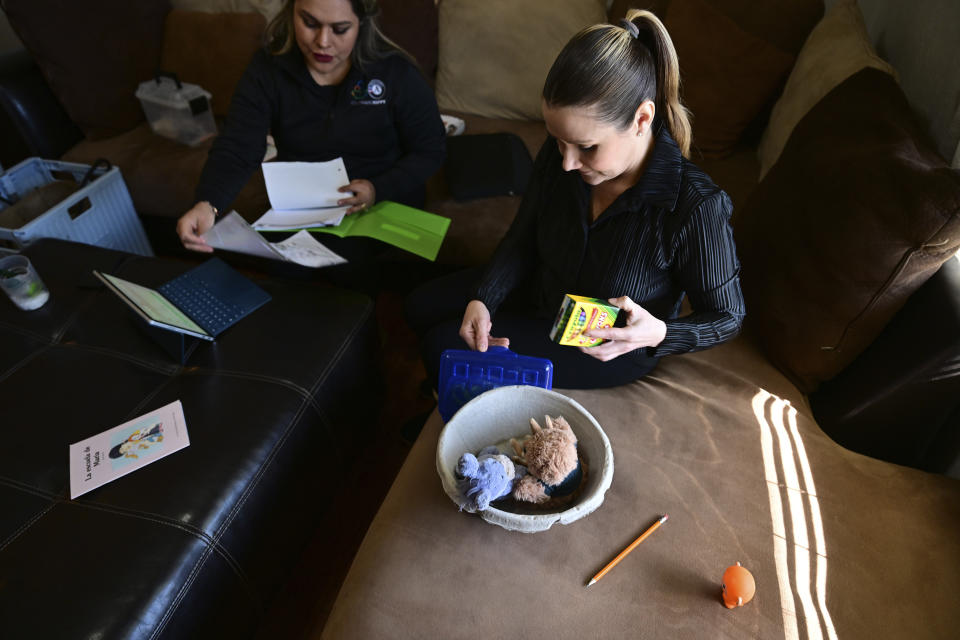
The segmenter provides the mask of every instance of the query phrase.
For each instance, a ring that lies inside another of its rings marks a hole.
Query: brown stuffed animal
[[[578,456],[576,437],[567,421],[562,417],[553,418],[545,416],[545,427],[541,427],[532,417],[530,423],[532,434],[521,442],[511,438],[511,443],[521,463],[527,467],[528,474],[522,477],[511,492],[516,500],[538,504],[560,504],[572,500],[583,481],[583,468]]]

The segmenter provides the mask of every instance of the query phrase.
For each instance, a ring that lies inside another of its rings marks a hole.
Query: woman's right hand
[[[196,204],[178,220],[176,228],[179,237],[184,247],[193,251],[210,253],[214,250],[201,236],[212,228],[215,222],[215,211],[209,202],[203,201]]]
[[[492,323],[489,311],[483,302],[479,300],[472,300],[466,307],[459,333],[460,337],[465,341],[470,348],[484,353],[489,346],[498,346],[509,347],[509,338],[498,338],[490,335]]]

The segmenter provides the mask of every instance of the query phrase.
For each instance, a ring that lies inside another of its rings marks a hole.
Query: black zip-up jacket
[[[350,179],[368,179],[375,185],[377,201],[391,200],[421,207],[425,182],[441,165],[445,155],[445,133],[433,92],[419,70],[402,55],[392,55],[368,65],[363,71],[354,66],[340,85],[318,86],[309,73],[300,51],[296,48],[285,54],[272,55],[260,50],[249,64],[234,93],[223,130],[213,144],[196,190],[197,201],[208,201],[220,210],[228,206],[254,173],[260,170],[268,132],[274,136],[279,161],[328,161],[342,156]]]
[[[474,294],[493,314],[508,293],[526,282],[533,284],[532,308],[540,317],[553,318],[566,293],[605,299],[625,295],[667,324],[666,337],[658,347],[645,349],[648,356],[660,356],[699,350],[733,338],[739,331],[745,312],[739,277],[740,266],[729,221],[732,211],[732,201],[699,168],[685,159],[665,127],[660,127],[648,164],[638,183],[621,194],[593,223],[589,219],[590,190],[577,171],[565,172],[555,138],[548,138],[539,153],[518,214],[490,262]],[[684,294],[688,295],[694,313],[680,319],[678,315]]]

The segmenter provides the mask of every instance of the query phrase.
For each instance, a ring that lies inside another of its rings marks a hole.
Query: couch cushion
[[[832,89],[844,80],[863,68],[869,67],[881,70],[896,76],[895,70],[879,57],[871,44],[856,0],[838,0],[813,30],[800,52],[788,79],[782,95],[773,108],[768,125],[758,147],[761,177],[766,174],[779,156],[793,129],[803,116]]]
[[[710,176],[711,180],[729,195],[734,205],[733,218],[734,222],[739,213],[758,183],[759,165],[755,148],[745,142],[741,142],[734,148],[730,154],[721,159],[715,158],[697,158],[695,164]]]
[[[281,9],[286,0],[171,0],[172,8],[190,11],[200,11],[214,13],[239,13],[256,11],[260,13],[268,20],[272,19]]]
[[[32,0],[4,0],[3,7],[10,23],[43,72],[53,91],[73,121],[91,138],[108,137],[131,129],[144,120],[142,108],[134,94],[139,83],[153,77],[159,63],[164,20],[169,8],[169,0],[101,0],[93,11],[88,4],[64,0],[40,4]]]
[[[62,158],[70,162],[91,163],[98,158],[106,158],[120,168],[137,212],[142,216],[159,217],[176,219],[196,203],[195,192],[201,171],[213,140],[207,141],[195,147],[189,147],[153,133],[146,122],[139,126],[123,134],[107,139],[83,141],[68,151]],[[254,174],[229,208],[235,209],[249,221],[257,219],[269,206],[261,171]],[[172,220],[169,233],[174,233]]]
[[[517,135],[508,133],[472,134],[449,137],[447,141],[447,153],[444,165],[445,179],[449,190],[454,199],[461,202],[487,197],[510,195],[522,195],[525,191],[533,168],[533,160],[524,143]]]
[[[793,56],[778,49],[766,41],[743,30],[731,19],[712,7],[704,0],[671,0],[666,15],[665,24],[673,40],[680,62],[683,101],[693,114],[693,146],[706,157],[723,157],[731,153],[744,130],[776,94],[793,64]]]
[[[434,465],[440,422],[436,415],[427,423],[365,536],[324,629],[322,638],[458,638],[482,624],[484,637],[577,638],[668,638],[675,640],[734,638],[946,638],[960,625],[960,609],[954,606],[960,573],[945,568],[960,564],[960,481],[870,459],[841,448],[819,430],[802,395],[743,337],[714,349],[666,359],[644,380],[614,389],[566,392],[595,416],[609,438],[616,458],[613,482],[600,509],[580,520],[536,534],[511,533],[458,510],[443,491]],[[720,602],[720,581],[724,568],[739,561],[756,576],[757,596],[743,608],[729,612]],[[585,590],[588,579],[664,511],[670,519],[598,583]]]
[[[743,266],[743,284],[749,312],[746,322],[754,327],[770,357],[804,390],[810,392],[847,366],[877,335],[906,299],[960,247],[960,173],[950,169],[933,147],[892,76],[875,69],[863,69],[836,87],[800,121],[794,130],[780,158],[754,192],[736,223],[737,244]]]
[[[432,82],[437,70],[439,38],[438,12],[435,0],[380,0],[378,3],[380,10],[379,24],[384,34],[414,56],[423,71]]]
[[[548,71],[557,55],[570,38],[581,29],[592,24],[606,22],[605,0],[530,0],[521,3],[514,0],[444,0],[440,4],[440,55],[437,82],[437,98],[441,109],[459,111],[490,117],[540,120],[542,87]]]
[[[235,88],[254,53],[261,45],[266,21],[260,13],[213,13],[186,11],[174,9],[167,15],[165,26],[160,69],[175,73],[181,81],[198,85],[212,94],[211,105],[215,116],[225,117]]]
[[[758,2],[754,0],[704,0],[712,7],[735,22],[743,30],[768,42],[785,52],[796,54],[800,49],[807,35],[824,13],[824,0],[778,0],[774,2]],[[614,0],[609,11],[610,20],[616,22],[624,16],[627,9],[632,7],[649,9],[663,19],[672,0],[649,0],[642,2],[635,0]]]
[[[653,0],[641,3],[636,0],[613,0],[610,4],[608,12],[608,21],[615,24],[625,17],[626,12],[632,8],[646,9],[653,12],[662,20],[665,15],[666,7],[669,0]]]
[[[427,183],[427,210],[451,218],[451,224],[437,259],[442,264],[465,266],[475,266],[485,264],[513,221],[521,200],[521,196],[502,196],[463,202],[455,201],[447,188],[444,168]],[[529,121],[485,118],[456,112],[466,123],[466,134],[484,134],[504,132],[515,134],[521,138],[533,158],[537,155],[547,136],[544,124],[539,121]]]

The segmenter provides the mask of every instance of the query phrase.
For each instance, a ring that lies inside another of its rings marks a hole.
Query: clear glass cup
[[[15,255],[0,259],[0,287],[9,297],[14,304],[24,310],[33,310],[41,307],[49,300],[49,291],[42,281],[28,258],[20,255]]]

